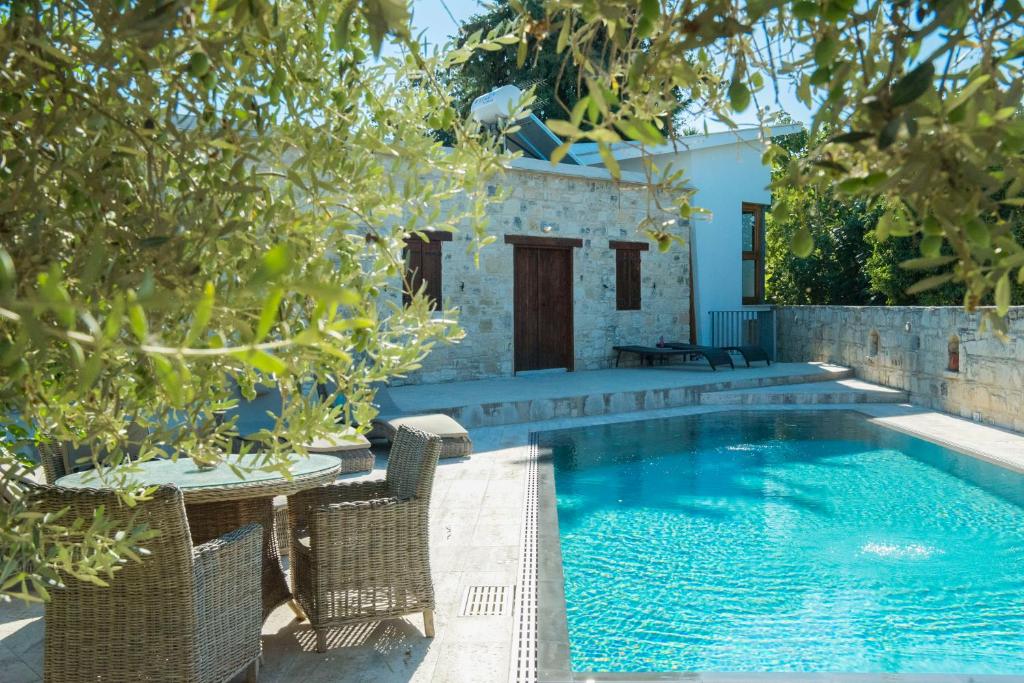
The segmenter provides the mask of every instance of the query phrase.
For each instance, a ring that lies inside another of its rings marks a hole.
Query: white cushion
[[[306,450],[312,453],[336,453],[357,450],[362,450],[370,448],[370,443],[362,434],[346,437],[340,435],[317,439],[312,442],[305,445]]]
[[[452,418],[447,415],[439,413],[395,418],[387,421],[396,431],[403,425],[436,435],[442,438],[453,438],[468,437],[468,431]]]

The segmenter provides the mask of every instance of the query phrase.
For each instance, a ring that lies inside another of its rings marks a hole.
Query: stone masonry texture
[[[912,403],[1024,433],[1024,306],[1011,308],[1008,315],[1009,341],[1002,341],[989,331],[979,332],[981,315],[968,313],[958,307],[882,307],[793,306],[776,308],[778,356],[779,361],[824,361],[851,367],[860,379],[908,391]],[[948,371],[950,343],[959,350],[959,372]],[[877,332],[877,351],[872,344],[872,336]]]
[[[492,209],[488,230],[497,240],[479,253],[479,267],[466,249],[471,235],[457,232],[442,248],[442,296],[446,307],[455,307],[466,337],[456,345],[436,347],[418,372],[394,384],[457,381],[513,375],[513,245],[503,243],[506,235],[581,238],[584,246],[573,249],[574,350],[576,370],[607,368],[614,364],[613,344],[655,344],[661,335],[667,340],[689,340],[689,246],[676,244],[666,253],[659,252],[655,244],[641,254],[641,310],[616,311],[615,251],[609,247],[609,240],[647,241],[637,230],[647,211],[646,187],[638,184],[510,168],[498,182],[509,197]]]

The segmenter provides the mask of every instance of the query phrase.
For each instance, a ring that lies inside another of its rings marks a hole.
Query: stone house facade
[[[517,159],[498,182],[504,183],[509,196],[491,212],[489,230],[498,240],[480,251],[478,267],[466,247],[471,236],[457,233],[440,245],[441,295],[445,308],[456,308],[466,337],[458,344],[434,349],[419,372],[399,382],[410,383],[451,381],[509,376],[515,373],[515,252],[521,246],[506,242],[506,238],[524,237],[544,242],[574,241],[571,251],[571,327],[572,369],[581,370],[604,368],[614,365],[614,344],[655,344],[662,335],[667,340],[689,340],[690,299],[689,246],[676,244],[664,254],[636,231],[646,214],[646,190],[641,177],[626,172],[615,182],[604,169],[563,165],[555,167],[543,160]],[[617,250],[610,243],[633,242],[639,254],[639,309],[617,310]]]

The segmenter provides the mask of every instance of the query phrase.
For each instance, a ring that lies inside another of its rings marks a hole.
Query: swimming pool
[[[845,411],[717,412],[713,413],[539,433],[539,454],[550,455],[554,473],[572,671],[612,672],[719,671],[754,672],[866,672],[1024,674],[1024,476],[874,424],[858,413]]]

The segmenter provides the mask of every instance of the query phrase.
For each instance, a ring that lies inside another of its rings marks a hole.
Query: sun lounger
[[[674,349],[685,350],[696,348],[719,348],[723,351],[729,353],[737,353],[742,356],[748,368],[752,362],[763,361],[770,365],[771,361],[767,353],[762,347],[754,345],[746,345],[719,347],[702,347],[688,343],[674,342],[667,342],[666,346]]]
[[[672,348],[669,344],[664,347],[632,345],[613,346],[617,354],[616,359],[616,367],[618,367],[623,353],[629,353],[639,356],[642,364],[653,365],[655,360],[666,360],[670,357],[681,356],[687,359],[701,357],[705,359],[713,370],[717,370],[717,366],[724,366],[735,367],[728,353],[723,350],[713,347],[693,346],[683,349]]]
[[[722,347],[727,351],[739,353],[745,361],[748,368],[752,362],[764,361],[767,365],[771,365],[771,360],[768,354],[762,347],[754,345],[746,345],[742,346],[734,346]]]
[[[472,453],[472,442],[466,429],[448,415],[437,413],[431,414],[397,417],[378,417],[373,420],[373,429],[369,435],[371,439],[380,438],[392,443],[401,425],[439,436],[442,440],[441,458],[465,457]]]

